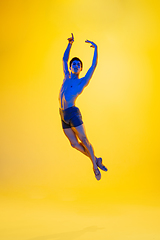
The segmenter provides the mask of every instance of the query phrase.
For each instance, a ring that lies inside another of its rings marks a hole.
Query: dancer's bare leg
[[[83,143],[84,142],[80,142],[76,133],[74,132],[77,130],[73,131],[73,128],[66,128],[68,129],[63,129],[66,136],[70,142],[71,146],[81,152],[85,155],[91,159],[91,157],[88,150]],[[101,170],[106,171],[107,171],[107,169],[102,163],[102,158],[98,158],[95,156],[94,155],[96,163],[96,164]]]
[[[79,151],[81,152],[88,157],[90,157],[88,152],[86,148],[84,147],[83,143],[79,141],[75,133],[72,129],[73,128],[66,128],[68,129],[64,129],[64,132],[66,136],[69,140],[72,147],[73,147]],[[97,160],[96,156],[95,157]]]
[[[76,127],[72,127],[72,128],[74,132],[78,137],[82,143],[81,147],[83,145],[90,158],[92,162],[94,170],[95,169],[97,169],[96,160],[94,153],[93,147],[92,146],[88,140],[88,138],[87,138],[84,126],[84,124],[80,124],[82,125]]]

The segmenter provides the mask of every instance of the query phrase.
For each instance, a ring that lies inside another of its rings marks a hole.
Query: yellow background
[[[159,224],[160,220],[160,126],[160,35],[159,31],[160,21],[159,17],[160,7],[160,1],[126,0],[101,0],[97,1],[85,0],[78,1],[38,0],[8,0],[0,2],[0,114],[0,212],[0,240],[25,240],[78,239],[88,240],[92,239],[129,240],[160,240]],[[81,76],[85,74],[92,62],[93,50],[84,40],[88,39],[95,42],[98,46],[99,55],[97,67],[89,85],[78,99],[76,104],[81,110],[88,138],[93,146],[96,156],[101,156],[109,171],[103,172],[101,181],[96,181],[92,169],[91,161],[85,156],[71,147],[62,130],[59,113],[58,94],[63,79],[62,64],[62,57],[67,44],[67,39],[73,31],[75,40],[71,50],[70,58],[77,56],[82,59],[84,66]]]

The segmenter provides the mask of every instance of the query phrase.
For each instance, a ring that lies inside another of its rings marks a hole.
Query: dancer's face
[[[70,67],[71,72],[75,74],[79,74],[81,70],[82,70],[80,61],[76,60],[74,60],[71,65],[71,69]]]

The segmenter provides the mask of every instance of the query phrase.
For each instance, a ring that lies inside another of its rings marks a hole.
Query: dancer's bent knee
[[[88,141],[87,137],[83,137],[82,136],[81,141],[83,144],[84,145],[89,147],[90,145],[89,141]]]
[[[71,145],[73,148],[77,148],[79,144],[78,145],[78,141],[77,143],[75,142],[76,143],[71,143]]]

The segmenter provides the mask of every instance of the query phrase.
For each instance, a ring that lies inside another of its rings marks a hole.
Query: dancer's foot
[[[98,168],[95,169],[93,168],[95,175],[96,179],[99,180],[101,179],[101,174]]]
[[[102,163],[102,158],[96,158],[96,163],[99,168],[104,171],[108,171],[108,170]]]

